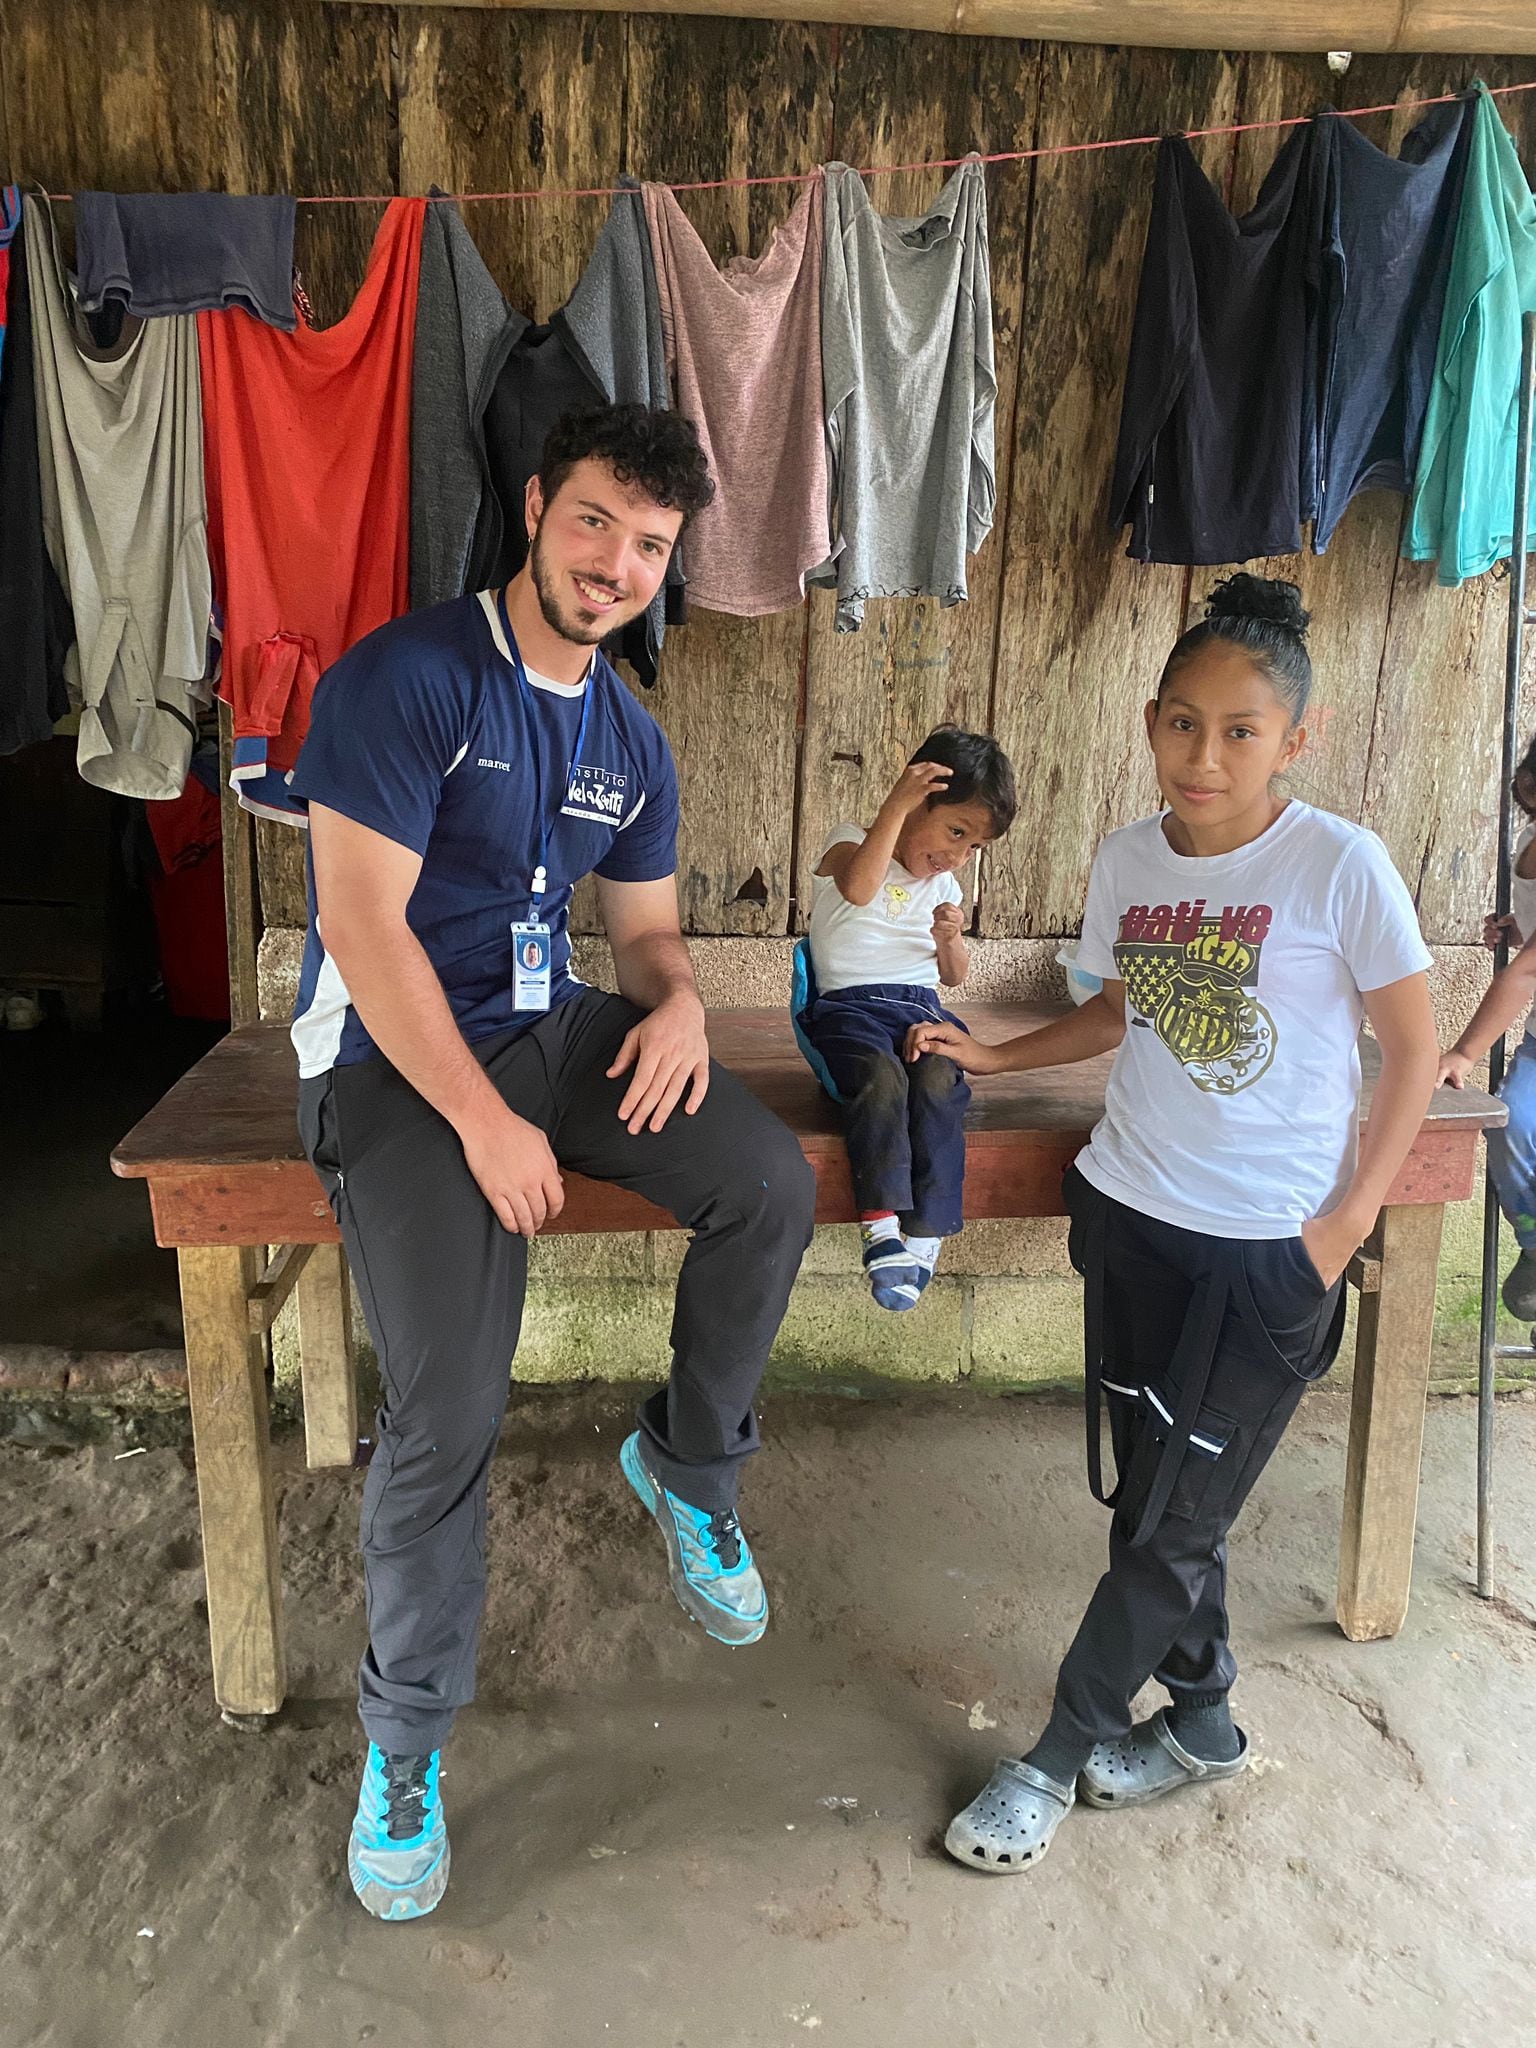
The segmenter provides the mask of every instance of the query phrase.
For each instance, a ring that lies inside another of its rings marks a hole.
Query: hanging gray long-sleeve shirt
[[[619,188],[587,265],[565,306],[551,320],[611,403],[640,403],[658,411],[671,405],[658,287],[639,182],[621,175]],[[645,614],[646,649],[625,649],[644,681],[654,682],[667,623],[682,622],[684,578],[681,543],[670,557],[666,583]]]
[[[33,359],[39,431],[39,465],[45,540],[73,613],[76,642],[66,661],[66,679],[81,712],[77,759],[82,777],[99,787],[139,798],[170,799],[182,791],[194,740],[198,690],[205,669],[212,594],[207,548],[201,398],[196,317],[184,315],[143,322],[127,317],[114,347],[97,349],[77,318],[73,285],[64,272],[51,215],[30,197],[25,200],[25,250],[35,329]]]
[[[826,166],[826,255],[823,273],[822,355],[833,503],[833,554],[811,580],[837,584],[837,630],[858,630],[868,597],[930,594],[949,607],[968,596],[966,557],[980,546],[992,526],[995,505],[994,422],[996,391],[984,170],[978,157],[957,168],[925,215],[910,220],[876,213],[859,173],[838,162]]]
[[[500,358],[529,322],[508,307],[455,205],[443,200],[434,186],[423,228],[413,362],[411,483],[410,601],[413,610],[464,594],[484,488],[482,451],[474,408],[491,356]]]

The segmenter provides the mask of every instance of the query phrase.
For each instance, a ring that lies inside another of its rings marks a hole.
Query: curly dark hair
[[[1006,754],[991,736],[969,732],[951,724],[935,728],[911,757],[911,763],[932,762],[947,766],[953,771],[950,782],[928,799],[928,808],[977,802],[988,811],[994,838],[1000,838],[1011,828],[1018,807],[1014,772]]]
[[[538,475],[545,504],[553,499],[577,463],[594,458],[611,468],[619,485],[639,487],[655,504],[684,512],[684,527],[715,497],[715,486],[693,422],[677,411],[651,409],[636,403],[575,408],[560,416],[543,446]]]

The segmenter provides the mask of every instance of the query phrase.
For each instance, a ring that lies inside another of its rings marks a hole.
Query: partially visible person
[[[1511,881],[1511,911],[1502,917],[1491,913],[1484,925],[1484,941],[1491,951],[1506,942],[1513,956],[1496,976],[1465,1030],[1440,1062],[1439,1082],[1459,1089],[1492,1047],[1529,1010],[1536,995],[1536,742],[1534,738],[1512,780],[1512,798],[1526,818],[1514,851]],[[1487,1130],[1488,1163],[1500,1207],[1514,1233],[1520,1253],[1504,1280],[1501,1299],[1509,1313],[1522,1322],[1536,1325],[1536,1033],[1528,1017],[1525,1033],[1509,1061],[1498,1093],[1509,1115],[1506,1126]]]

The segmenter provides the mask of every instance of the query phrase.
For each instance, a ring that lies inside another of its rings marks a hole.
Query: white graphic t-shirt
[[[1261,838],[1227,856],[1181,857],[1167,844],[1161,816],[1144,819],[1104,839],[1093,863],[1078,962],[1082,970],[1125,982],[1127,1029],[1106,1090],[1106,1112],[1076,1164],[1104,1194],[1151,1217],[1207,1235],[1256,1240],[1295,1236],[1303,1222],[1334,1207],[1353,1174],[1357,1155],[1362,997],[1431,965],[1408,891],[1375,833],[1293,799]]]
[[[862,906],[847,902],[831,876],[813,876],[809,936],[812,964],[819,994],[867,984],[900,984],[937,988],[940,984],[937,950],[931,927],[937,905],[964,901],[956,876],[949,873],[918,878],[893,859],[872,902]],[[834,845],[863,843],[864,828],[845,823],[830,834],[818,859],[818,866]]]

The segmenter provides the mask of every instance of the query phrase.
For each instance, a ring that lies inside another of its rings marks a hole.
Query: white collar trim
[[[581,681],[574,684],[561,683],[525,666],[524,672],[531,687],[569,700],[582,697],[595,671],[596,656],[595,652]],[[496,650],[512,666],[512,656],[502,624],[496,591],[483,590],[476,594],[486,617]]]

